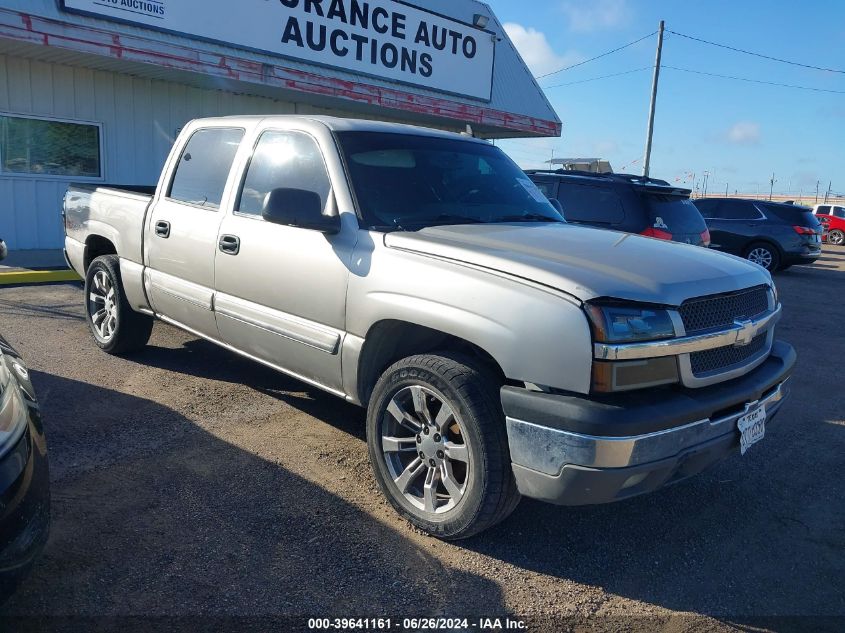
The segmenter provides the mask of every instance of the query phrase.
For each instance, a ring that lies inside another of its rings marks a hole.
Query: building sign
[[[261,51],[349,71],[490,101],[495,45],[493,34],[464,23],[394,0],[206,0],[62,0],[63,9],[92,16],[129,22],[248,49]]]

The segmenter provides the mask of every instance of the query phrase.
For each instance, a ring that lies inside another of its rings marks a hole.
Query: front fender
[[[375,250],[366,276],[351,275],[347,311],[347,331],[362,340],[376,322],[390,319],[420,325],[466,340],[486,351],[499,365],[508,379],[533,383],[581,393],[589,392],[592,357],[589,325],[578,301],[566,294],[505,275],[427,256],[384,248]]]

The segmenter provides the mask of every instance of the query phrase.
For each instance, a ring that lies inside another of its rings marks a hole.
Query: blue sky
[[[832,179],[834,192],[845,192],[845,74],[801,68],[720,49],[667,33],[664,43],[652,157],[652,176],[693,187],[693,172],[700,187],[704,171],[710,172],[708,191],[768,192],[770,175],[775,172],[775,193],[815,193],[817,179],[824,190]],[[812,65],[845,70],[845,3],[838,0],[732,0],[681,1],[655,0],[487,0],[536,76],[603,53],[654,31],[660,19],[666,20],[666,29],[760,53]],[[597,156],[609,159],[615,170],[641,173],[652,73],[650,69],[611,78],[546,89],[546,94],[563,122],[563,138],[504,141],[499,143],[522,167],[538,167],[550,157]],[[538,81],[544,87],[653,66],[656,42],[656,35],[620,52]],[[742,82],[671,70],[667,66],[840,91],[843,95]]]

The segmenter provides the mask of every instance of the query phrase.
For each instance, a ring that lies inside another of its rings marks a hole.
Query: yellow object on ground
[[[67,269],[55,270],[11,269],[7,271],[0,270],[0,286],[9,285],[39,283],[47,283],[65,281],[77,281],[81,278],[72,270]]]

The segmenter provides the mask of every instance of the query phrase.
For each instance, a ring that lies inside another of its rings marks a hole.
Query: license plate
[[[741,454],[744,455],[750,446],[763,439],[765,432],[766,409],[764,405],[741,417],[737,421],[737,427],[741,434],[740,442]]]

